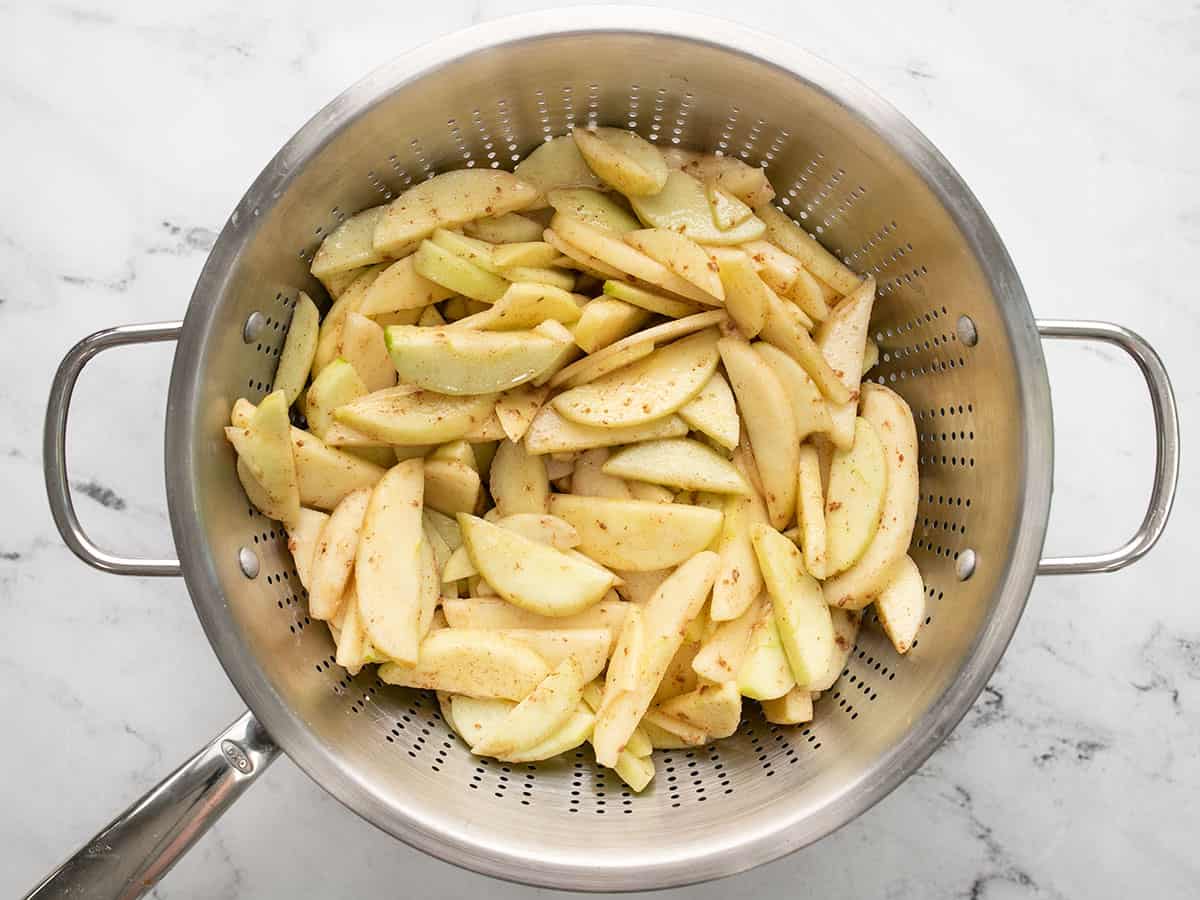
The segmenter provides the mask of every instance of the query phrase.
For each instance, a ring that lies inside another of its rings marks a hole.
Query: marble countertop
[[[0,743],[0,895],[18,895],[243,708],[205,641],[180,581],[121,579],[87,569],[64,548],[47,511],[40,466],[40,427],[51,374],[61,355],[79,337],[107,325],[179,317],[215,234],[264,161],[324,102],[371,67],[408,47],[471,22],[550,4],[504,0],[446,0],[411,14],[398,2],[339,4],[77,0],[37,3],[0,2],[0,117],[9,123],[0,146],[0,331],[10,343],[0,358],[0,470],[7,511],[0,518],[0,607],[10,637],[0,645],[0,699],[6,739]],[[1193,897],[1200,878],[1200,623],[1193,541],[1200,524],[1200,482],[1186,466],[1172,526],[1143,563],[1113,576],[1040,578],[1011,648],[971,714],[928,763],[877,808],[812,848],[739,877],[671,894],[700,898],[815,896],[916,898],[1111,897],[1134,880],[1144,896]],[[960,169],[1006,238],[1038,315],[1118,320],[1146,335],[1174,373],[1187,446],[1200,408],[1200,387],[1187,362],[1200,338],[1200,314],[1188,275],[1200,259],[1200,10],[1192,0],[970,4],[946,0],[811,4],[766,0],[737,6],[736,18],[815,50],[873,86],[915,121]],[[154,892],[155,897],[336,897],[418,890],[422,897],[510,897],[551,894],[486,880],[409,850],[351,815],[284,759],[236,806]],[[1049,346],[1059,454],[1049,551],[1092,550],[1117,543],[1135,528],[1149,486],[1154,437],[1143,387],[1132,365],[1107,349]],[[158,346],[98,360],[78,390],[70,456],[82,515],[102,543],[145,554],[171,550],[159,460],[171,347]],[[725,4],[710,0],[674,5],[725,15]]]

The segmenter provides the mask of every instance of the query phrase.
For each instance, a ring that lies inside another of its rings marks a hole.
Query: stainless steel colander
[[[962,717],[988,679],[1011,637],[1036,574],[1112,571],[1142,556],[1162,532],[1171,504],[1178,466],[1178,428],[1169,380],[1155,352],[1135,334],[1107,323],[1035,322],[1013,265],[988,218],[949,164],[899,112],[845,75],[791,46],[727,23],[666,11],[575,9],[498,21],[445,38],[375,72],[328,105],[278,153],[234,210],[200,277],[184,322],[111,329],[87,338],[65,358],[53,388],[46,425],[46,474],[52,508],[67,545],[92,566],[127,575],[183,575],[210,642],[251,711],[105,830],[35,891],[40,896],[132,896],[153,884],[216,815],[257,777],[280,748],[343,804],[396,837],[446,860],[507,879],[570,889],[650,889],[731,874],[813,842],[876,803],[926,759]],[[370,670],[352,679],[335,665],[329,632],[311,619],[280,528],[249,507],[222,432],[234,399],[268,393],[298,288],[321,294],[307,273],[313,249],[349,213],[380,202],[437,171],[463,167],[507,167],[541,141],[592,120],[634,129],[658,144],[717,150],[765,167],[784,207],[857,271],[874,273],[880,286],[873,330],[883,355],[873,376],[906,396],[920,431],[921,504],[911,552],[926,578],[929,617],[911,654],[897,658],[877,626],[868,621],[839,683],[819,701],[815,722],[804,728],[770,726],[752,711],[736,737],[696,750],[661,753],[653,788],[636,797],[582,750],[566,761],[514,766],[473,757],[443,724],[429,696],[383,685]],[[1040,340],[1045,337],[1108,341],[1130,353],[1147,379],[1157,427],[1157,461],[1151,503],[1137,536],[1113,553],[1040,560],[1051,494],[1053,434],[1049,391]],[[165,478],[179,561],[127,559],[101,550],[83,534],[73,511],[65,469],[65,425],[74,380],[93,354],[118,344],[178,340],[167,408]]]

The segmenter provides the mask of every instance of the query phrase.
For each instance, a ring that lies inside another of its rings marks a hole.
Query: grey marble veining
[[[693,898],[828,897],[971,898],[1047,897],[1194,896],[1200,877],[1200,615],[1193,535],[1200,529],[1200,487],[1188,463],[1200,393],[1192,367],[1200,322],[1191,275],[1200,256],[1200,8],[1190,1],[967,4],[950,1],[815,4],[765,0],[735,8],[737,18],[805,45],[861,78],[906,112],[959,168],[1005,236],[1038,315],[1114,319],[1154,341],[1175,377],[1184,430],[1185,468],[1173,523],[1158,549],[1139,566],[1108,577],[1041,579],[1005,661],[960,728],[916,775],[874,810],[814,847],[743,876],[671,894]],[[68,2],[0,2],[0,115],[7,126],[0,148],[0,370],[0,479],[7,507],[0,519],[0,608],[9,638],[0,644],[0,705],[5,721],[0,770],[0,894],[17,895],[237,713],[241,705],[208,648],[181,583],[115,578],[87,570],[64,549],[48,516],[40,473],[40,431],[46,390],[59,357],[79,336],[112,324],[178,317],[223,220],[264,162],[323,103],[374,65],[441,32],[541,4],[508,0],[438,3],[420,11],[399,3]],[[483,879],[413,852],[358,820],[283,760],[154,892],[156,897],[327,897],[412,892],[429,897],[552,895]],[[1049,551],[1089,550],[1116,544],[1135,526],[1150,483],[1151,421],[1140,381],[1127,361],[1106,349],[1049,346],[1059,456]],[[160,345],[97,360],[80,383],[70,437],[72,477],[84,522],[109,546],[155,555],[170,549],[160,465],[163,406],[172,351]],[[722,15],[727,5],[710,1],[675,4]]]

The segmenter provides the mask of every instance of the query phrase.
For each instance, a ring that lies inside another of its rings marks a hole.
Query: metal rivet
[[[243,339],[245,343],[249,344],[256,341],[266,326],[266,317],[260,312],[256,311],[248,316],[244,325],[243,332]]]
[[[957,578],[961,581],[965,581],[971,578],[975,571],[977,562],[977,558],[975,553],[971,548],[960,552],[955,568]]]
[[[966,315],[961,315],[957,321],[956,330],[959,340],[964,346],[973,347],[978,343],[978,334],[976,326],[972,318]]]
[[[248,547],[242,547],[238,553],[238,559],[239,565],[244,575],[250,579],[254,579],[258,576],[260,569],[260,564],[256,553]]]

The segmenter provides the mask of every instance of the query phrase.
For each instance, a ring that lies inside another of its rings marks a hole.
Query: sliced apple
[[[721,187],[750,207],[770,202],[775,193],[762,168],[751,166],[732,156],[705,154],[687,162],[681,167],[684,171],[703,182]]]
[[[449,715],[443,708],[443,716],[449,721],[456,732],[470,745],[474,745],[484,733],[506,717],[517,704],[510,700],[488,697],[471,697],[463,695],[449,695],[444,692],[439,692],[438,696],[449,696]]]
[[[628,485],[629,491],[633,499],[666,504],[673,503],[676,495],[671,489],[658,484],[639,481],[630,481]]]
[[[359,488],[373,486],[384,476],[384,468],[327,445],[316,436],[293,427],[290,432],[301,504],[305,506],[331,511],[348,493]]]
[[[879,528],[889,473],[883,445],[873,426],[865,418],[857,418],[854,424],[853,442],[850,449],[834,449],[830,469],[825,518],[827,553],[827,570],[831,575],[843,572],[860,559]]]
[[[645,633],[644,653],[639,664],[635,690],[606,690],[598,713],[592,740],[598,762],[609,767],[616,765],[618,757],[645,714],[671,661],[682,642],[685,626],[701,609],[711,589],[718,563],[716,555],[709,552],[700,552],[684,563],[667,578],[642,610]],[[613,654],[620,654],[622,649],[619,641]]]
[[[607,671],[605,683],[605,691],[632,691],[637,689],[640,665],[646,651],[646,638],[641,607],[631,604],[631,608],[626,613],[615,651]]]
[[[310,433],[323,439],[334,422],[332,410],[367,395],[368,391],[356,369],[344,359],[336,359],[324,367],[313,381],[306,394],[305,415]]]
[[[755,205],[755,213],[766,225],[766,239],[798,259],[815,276],[831,286],[841,294],[848,294],[859,285],[861,278],[833,255],[788,216],[768,202]]]
[[[767,314],[761,337],[789,355],[803,367],[823,394],[832,403],[844,403],[850,398],[849,392],[830,366],[808,332],[811,322],[803,325],[798,317],[804,315],[795,306],[772,294],[767,296]]]
[[[378,223],[388,210],[385,204],[361,211],[342,222],[324,239],[314,256],[310,271],[316,277],[323,280],[335,274],[380,262],[386,258],[386,253],[374,246],[373,237]]]
[[[690,749],[704,743],[704,736],[695,729],[652,708],[643,718],[638,727],[647,735],[653,749]],[[656,724],[662,720],[668,727]]]
[[[671,573],[671,569],[660,569],[645,571],[615,570],[622,581],[616,588],[617,592],[629,602],[643,604],[649,600],[662,583]]]
[[[594,448],[612,446],[646,440],[685,435],[688,430],[687,424],[677,416],[669,416],[643,424],[619,428],[592,426],[575,423],[561,416],[550,404],[540,410],[525,435],[524,444],[526,451],[532,455],[578,451]]]
[[[312,560],[309,593],[309,609],[312,617],[323,620],[332,619],[341,603],[344,590],[354,568],[360,534],[371,493],[370,489],[360,489],[346,496],[333,511],[320,536]]]
[[[733,393],[724,377],[718,371],[714,373],[698,395],[678,410],[678,414],[693,430],[699,431],[730,451],[738,445],[741,423]]]
[[[743,495],[725,497],[723,508],[723,523],[717,548],[722,562],[714,588],[710,614],[714,621],[722,622],[738,618],[751,606],[762,591],[763,583],[756,556],[751,541],[751,531],[754,525],[769,522],[769,515],[763,500],[755,489]]]
[[[414,268],[417,274],[467,298],[490,304],[500,299],[510,283],[501,277],[427,239],[422,241],[414,256]]]
[[[535,331],[483,331],[459,330],[450,325],[444,328],[424,328],[417,326],[391,326],[386,331],[387,346],[400,379],[405,383],[453,396],[491,394],[512,388],[531,380],[554,362],[562,351],[562,343]]]
[[[479,573],[504,599],[521,608],[541,615],[560,616],[577,614],[600,600],[613,585],[613,577],[599,568],[585,564],[549,546],[467,514],[460,514],[458,520],[466,547]]]
[[[762,711],[767,721],[774,724],[791,725],[806,723],[813,719],[813,702],[812,695],[809,690],[799,687],[795,687],[782,697],[771,700],[762,701]]]
[[[875,293],[875,279],[869,276],[840,302],[834,311],[815,334],[816,344],[849,393],[849,400],[833,407],[831,414],[832,426],[829,434],[835,446],[842,449],[850,448],[855,436],[855,423],[864,357]]]
[[[360,376],[368,392],[394,386],[397,380],[397,372],[388,353],[383,329],[371,319],[353,311],[348,313],[344,322],[339,342],[339,356],[351,364]]]
[[[622,449],[603,464],[603,470],[606,474],[620,478],[671,486],[681,490],[705,491],[722,494],[746,494],[750,488],[730,462],[705,445],[685,437],[645,442]]]
[[[424,466],[425,492],[424,503],[430,508],[448,515],[474,511],[479,503],[481,486],[481,480],[477,470],[460,461],[428,458]]]
[[[540,240],[544,226],[538,221],[516,213],[507,213],[499,216],[490,216],[472,220],[463,224],[463,231],[470,236],[494,243],[513,243]],[[529,178],[521,178],[528,183],[534,184]]]
[[[540,239],[540,231],[539,238],[531,241],[498,244],[493,247],[491,254],[495,265],[502,269],[508,267],[546,267],[553,266],[560,255],[554,247]]]
[[[770,526],[758,525],[753,528],[752,538],[767,590],[771,598],[782,644],[797,684],[803,688],[826,670],[833,652],[834,634],[831,617],[823,597],[820,584],[805,571],[799,549],[789,540]]]
[[[614,770],[626,785],[635,793],[641,793],[654,777],[655,769],[652,758],[648,756],[640,757],[627,750],[619,753],[614,766]]]
[[[765,342],[758,342],[753,345],[755,350],[768,365],[777,377],[791,403],[796,426],[796,441],[801,444],[810,434],[828,432],[832,426],[829,407],[820,391],[804,369],[790,356],[778,348]]]
[[[346,596],[339,606],[344,610],[336,636],[336,646],[335,663],[344,668],[352,675],[356,675],[367,661],[368,653],[369,637],[366,632],[354,583],[351,581],[346,592]]]
[[[572,136],[587,166],[606,183],[627,196],[653,195],[662,190],[668,176],[668,167],[659,150],[652,144],[633,132],[620,129],[601,127],[593,130],[577,127],[572,130]]]
[[[407,384],[369,394],[334,410],[334,419],[376,440],[396,445],[436,444],[462,437],[486,420],[491,414],[495,402],[493,395],[453,396],[417,389]]]
[[[795,420],[790,404],[782,386],[772,370],[745,340],[724,337],[717,345],[742,415],[751,444],[754,449],[771,523],[777,527],[784,527],[795,512],[798,464],[798,446],[792,437],[796,432]]]
[[[806,444],[800,447],[797,514],[798,527],[797,534],[804,558],[805,567],[816,579],[824,579],[828,576],[827,540],[825,502],[821,479],[819,455],[813,446]]]
[[[632,499],[633,495],[629,485],[622,478],[605,472],[604,467],[610,456],[607,448],[596,448],[583,452],[577,459],[572,476],[571,492],[584,495],[621,499]]]
[[[749,647],[752,630],[762,615],[762,604],[757,598],[735,618],[717,623],[711,634],[704,639],[692,662],[693,671],[702,678],[715,683],[735,681]],[[716,597],[714,584],[714,603]]]
[[[313,559],[321,532],[329,517],[326,513],[302,507],[295,521],[287,528],[288,536],[288,548],[294,562],[298,578],[305,589],[309,589],[311,581],[311,570]]]
[[[725,289],[726,309],[744,336],[752,338],[758,335],[765,326],[771,288],[759,276],[746,253],[722,253],[717,261],[720,279]]]
[[[437,227],[452,228],[483,216],[498,216],[533,205],[539,190],[510,173],[491,169],[464,169],[440,174],[405,191],[390,204],[372,232],[375,252],[397,255],[430,235]]]
[[[528,696],[550,672],[545,662],[533,649],[493,631],[447,628],[432,631],[421,643],[419,663],[392,662],[381,666],[377,674],[384,683],[422,689],[442,691],[474,697],[489,697],[519,701]]]
[[[443,609],[450,627],[500,630],[511,629],[589,630],[604,629],[615,635],[619,633],[630,604],[618,599],[604,599],[579,613],[571,616],[544,616],[518,608],[498,598],[462,598],[443,601]]]
[[[512,763],[530,763],[546,760],[568,752],[585,743],[590,737],[594,726],[595,716],[586,706],[580,704],[564,724],[552,734],[537,744],[523,750],[502,755],[498,757],[504,761]]]
[[[585,681],[578,660],[569,656],[538,684],[536,688],[504,717],[478,735],[471,751],[477,754],[501,756],[525,750],[541,742],[567,722],[580,702]]]
[[[609,297],[599,297],[585,304],[572,330],[575,342],[581,349],[590,354],[638,331],[650,318],[650,313],[640,307]]]
[[[338,355],[341,333],[346,316],[352,311],[359,311],[367,292],[385,269],[385,264],[365,267],[358,276],[337,299],[326,313],[320,325],[316,350],[312,361],[312,372],[314,376]]]
[[[581,316],[580,310],[571,293],[559,287],[529,282],[510,285],[503,296],[492,306],[485,310],[457,321],[449,328],[507,332],[531,329],[549,319],[568,324],[575,323]]]
[[[643,424],[673,413],[697,395],[715,371],[719,360],[717,349],[718,333],[714,330],[707,330],[677,341],[622,369],[558,395],[551,403],[561,414],[578,424],[608,427],[622,427]]]
[[[571,261],[572,267],[584,273],[600,279],[625,279],[629,277],[626,273],[599,259],[564,239],[552,229],[547,228],[543,232],[543,239]]]
[[[700,685],[694,689],[664,702],[659,708],[661,712],[694,727],[710,739],[729,737],[736,731],[741,719],[741,694],[735,682],[731,680],[712,685]]]
[[[531,455],[525,446],[504,440],[498,448],[490,470],[490,488],[499,516],[507,516],[519,513],[530,513],[543,514],[547,512],[547,501],[550,493],[549,484],[544,462],[539,456]]]
[[[673,170],[669,174],[662,190],[653,196],[631,196],[630,201],[639,218],[647,225],[676,232],[704,245],[736,245],[759,238],[764,234],[765,224],[753,215],[728,229],[719,229],[714,222],[705,184],[683,171]]]
[[[812,692],[822,692],[830,689],[842,674],[855,645],[863,614],[860,610],[849,610],[838,607],[829,607],[834,630],[834,645],[829,664],[824,672],[814,677],[805,688]]]
[[[296,521],[300,508],[300,494],[291,440],[287,397],[281,389],[268,395],[248,417],[244,427],[232,426],[225,429],[226,435],[248,472],[262,489],[271,506],[285,526]]]
[[[569,495],[552,495],[550,499],[550,512],[574,525],[580,536],[579,549],[601,565],[636,571],[652,571],[678,565],[708,546],[721,528],[721,512],[694,506]]]
[[[583,671],[585,680],[597,678],[604,669],[615,641],[614,633],[606,628],[581,629],[541,628],[526,629],[503,629],[496,632],[534,649],[553,668],[568,658],[575,658]]]
[[[548,202],[555,211],[571,217],[593,227],[618,234],[623,234],[638,229],[640,224],[621,196],[590,189],[558,189],[550,192],[547,196]]]
[[[751,207],[716,183],[707,183],[705,187],[713,222],[720,231],[727,231],[748,220],[753,214]]]
[[[280,356],[273,383],[274,390],[283,390],[289,406],[299,397],[307,381],[316,352],[319,332],[319,311],[308,295],[301,291],[297,297],[284,345]]]
[[[737,677],[737,683],[742,695],[760,701],[782,697],[797,685],[788,660],[783,648],[778,627],[770,602],[763,605],[763,613],[752,629],[748,648]]]
[[[563,135],[541,144],[519,162],[514,171],[519,178],[537,189],[541,200],[552,191],[562,188],[602,188],[605,184],[588,166],[571,135]]]
[[[912,648],[917,633],[925,618],[925,589],[921,573],[911,557],[906,556],[894,567],[891,579],[875,600],[875,608],[881,625],[898,653],[905,654]]]
[[[495,413],[508,439],[514,443],[521,441],[548,396],[549,388],[545,386],[538,387],[528,383],[501,393],[496,402]]]
[[[355,575],[360,610],[366,631],[372,643],[391,659],[410,665],[416,663],[421,632],[421,548],[423,537],[421,510],[423,498],[423,460],[415,459],[399,463],[386,474],[373,489],[361,529],[356,556]]]
[[[642,229],[624,234],[624,238],[627,243],[663,265],[701,290],[722,302],[725,298],[725,293],[721,279],[714,264],[704,249],[693,240],[677,232],[664,229]]]

